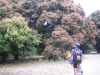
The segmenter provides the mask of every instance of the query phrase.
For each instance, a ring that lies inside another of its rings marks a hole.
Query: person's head
[[[74,45],[75,48],[80,48],[80,43],[79,42],[75,42]]]

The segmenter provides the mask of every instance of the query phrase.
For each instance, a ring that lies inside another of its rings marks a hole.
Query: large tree
[[[89,17],[90,19],[91,17],[91,19],[95,24],[97,28],[97,32],[96,41],[97,42],[96,45],[97,52],[100,53],[100,10],[97,10],[92,13],[91,14]]]
[[[82,8],[78,3],[77,5],[71,0],[49,0],[51,1],[46,0],[36,1],[31,0],[28,2],[26,2],[21,6],[17,9],[18,12],[22,14],[22,16],[29,20],[29,27],[30,27],[37,30],[42,36],[42,43],[43,43],[41,48],[43,48],[43,55],[47,57],[52,59],[52,58],[56,59],[57,57],[59,60],[59,55],[62,59],[62,57],[65,57],[64,54],[66,51],[71,50],[72,47],[74,42],[77,41],[79,41],[82,45],[82,51],[83,49],[85,54],[88,51],[86,50],[91,50],[91,48],[94,48],[96,43],[95,38],[96,34],[97,34],[96,30],[96,26],[94,24],[90,19],[85,17],[85,13]]]
[[[28,1],[17,2],[20,4],[12,4],[13,8],[11,11],[11,8],[9,13],[6,12],[9,9],[4,9],[7,15],[10,17],[17,15],[15,16],[22,16],[29,22],[28,25],[28,26],[34,30],[37,30],[38,33],[42,35],[42,42],[39,44],[38,49],[38,53],[42,53],[48,58],[55,58],[53,59],[60,57],[58,56],[62,57],[60,58],[65,57],[64,54],[66,51],[71,49],[75,41],[80,41],[80,42],[82,46],[82,50],[84,50],[84,53],[87,53],[88,49],[89,51],[92,50],[90,49],[95,47],[97,40],[96,42],[95,37],[97,33],[97,29],[95,25],[91,20],[90,18],[85,17],[85,13],[80,5],[81,4],[78,4],[76,5],[73,0],[26,0]],[[26,50],[24,49],[32,49],[30,45],[30,47],[28,47],[28,44],[31,44],[32,46],[32,42],[29,41],[29,38],[28,41],[25,41],[24,45],[21,49],[20,47],[20,51],[23,51],[23,55],[27,54],[25,52]],[[15,49],[17,49],[16,46],[14,50],[16,51]],[[15,12],[12,14],[13,10]],[[99,17],[98,15],[98,19],[99,21]],[[95,23],[97,20],[96,18]],[[95,14],[94,17],[95,19]],[[98,47],[99,49],[99,44]],[[98,22],[97,24],[99,24]]]
[[[26,22],[23,20],[19,18],[17,19],[18,18],[15,18],[11,19],[7,19],[5,20],[0,22],[0,36],[1,34],[0,39],[0,52],[3,56],[4,57],[5,55],[5,59],[10,52],[13,56],[14,54],[15,59],[18,59],[19,55],[22,55],[23,49],[22,49],[24,46],[26,41],[29,40],[33,43],[32,44],[30,43],[27,45],[32,47],[24,50],[26,50],[26,52],[27,52],[31,50],[31,53],[33,51],[34,53],[34,49],[36,52],[36,50],[35,46],[38,45],[39,41],[36,39],[35,34],[33,36],[32,31],[29,27],[28,27]]]

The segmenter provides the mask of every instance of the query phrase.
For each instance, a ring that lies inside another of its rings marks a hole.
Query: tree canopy
[[[0,22],[0,52],[3,53],[7,54],[8,55],[9,53],[15,56],[15,59],[19,59],[17,58],[22,55],[23,49],[21,49],[25,46],[26,47],[25,52],[29,53],[29,52],[31,53],[32,51],[34,55],[36,52],[36,47],[39,43],[39,41],[40,40],[36,39],[36,37],[35,33],[33,34],[31,29],[27,26],[27,23],[23,20],[18,18],[14,18],[12,19],[7,19],[3,21]]]
[[[14,55],[17,60],[18,58],[18,56],[23,56],[32,54],[37,53],[44,55],[47,58],[56,59],[65,58],[65,53],[73,48],[73,44],[75,41],[79,41],[81,45],[81,49],[82,49],[84,53],[86,53],[92,49],[100,48],[99,43],[99,33],[100,31],[96,25],[99,26],[99,17],[99,12],[92,14],[93,15],[92,19],[89,17],[85,17],[85,13],[83,9],[80,4],[75,4],[73,0],[10,0],[6,0],[6,2],[3,1],[1,2],[6,4],[2,6],[0,10],[0,20],[2,20],[1,26],[1,30],[2,36],[0,36],[0,39],[1,37],[3,43],[7,43],[7,48],[3,49],[3,44],[1,47],[2,50],[9,52]],[[8,22],[4,22],[2,21],[6,18],[10,18],[14,17],[15,16],[23,17],[24,18],[24,22],[19,19],[15,20],[15,18]],[[96,18],[95,14],[96,15],[97,13],[98,17]],[[38,40],[42,41],[38,43]],[[10,5],[10,6],[7,5],[11,4]],[[5,38],[6,40],[6,41],[4,40]]]

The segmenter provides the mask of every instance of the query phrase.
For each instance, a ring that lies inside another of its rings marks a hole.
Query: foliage
[[[31,17],[35,19],[33,20],[36,22],[29,24],[30,28],[35,29],[42,35],[42,44],[44,47],[39,46],[44,49],[43,54],[43,55],[47,57],[45,58],[58,59],[59,57],[63,58],[59,55],[61,55],[68,50],[71,50],[72,47],[74,42],[77,41],[79,41],[83,45],[82,49],[85,51],[87,51],[87,49],[94,48],[96,43],[95,38],[96,34],[97,34],[95,25],[94,24],[91,20],[85,17],[85,14],[82,8],[79,4],[77,5],[73,2],[71,0],[65,1],[67,0],[60,1],[56,0],[53,0],[49,1],[44,1],[38,2],[40,1],[34,2],[36,1],[25,2],[20,8],[19,6],[18,12],[20,12],[25,18],[28,17],[31,21]],[[49,26],[43,26],[43,25],[46,21],[48,25]],[[88,43],[87,38],[89,38],[89,42]],[[38,17],[37,19],[35,18]],[[43,44],[44,42],[44,45]]]
[[[18,7],[14,6],[11,8],[15,9]]]
[[[2,7],[6,5],[6,4],[0,1],[0,7]]]
[[[33,53],[37,52],[40,54],[42,54],[47,57],[45,58],[52,59],[57,59],[64,58],[64,55],[63,55],[66,51],[71,50],[75,41],[79,41],[81,43],[82,47],[81,47],[84,52],[87,52],[87,50],[92,48],[96,47],[96,42],[95,37],[97,36],[97,32],[98,30],[95,25],[94,22],[92,22],[90,18],[86,18],[85,15],[85,13],[80,5],[81,4],[76,4],[71,0],[26,0],[28,1],[23,0],[23,2],[20,2],[21,0],[17,3],[21,3],[22,4],[18,4],[12,3],[13,8],[17,8],[15,9],[13,9],[8,13],[11,17],[17,14],[16,13],[19,13],[20,15],[20,16],[24,17],[26,22],[28,22],[28,25],[32,30],[38,32],[35,34],[30,35],[26,33],[24,37],[22,34],[24,33],[23,30],[24,29],[20,29],[20,24],[17,23],[14,23],[13,25],[15,30],[14,35],[9,31],[11,35],[15,36],[14,37],[18,37],[21,35],[23,36],[18,39],[23,39],[23,41],[17,39],[16,41],[13,37],[13,39],[12,43],[14,47],[15,48],[19,47],[17,48],[19,49],[17,53],[18,54],[23,55],[21,54],[26,55],[31,54],[29,53],[28,52],[29,49],[30,53],[33,49],[34,50]],[[37,46],[31,46],[32,45],[33,45],[35,41],[33,42],[31,42],[31,40],[32,36],[34,41],[34,36],[31,35],[35,35],[35,37],[39,40],[41,40],[41,43]],[[19,27],[16,27],[17,24],[19,25]],[[19,32],[16,31],[20,30],[19,31]],[[15,50],[14,52],[18,50]],[[29,45],[27,44],[30,44],[30,46]],[[37,48],[38,50],[35,49]],[[14,13],[12,13],[13,11]],[[27,27],[26,29],[28,29]],[[16,36],[15,34],[16,32]],[[25,52],[26,50],[26,54]],[[20,42],[22,43],[19,43]],[[19,45],[16,45],[17,44]]]
[[[11,0],[9,1],[13,2],[17,4],[19,0]]]
[[[100,36],[96,37],[96,42],[97,40],[96,46],[97,52],[100,53],[100,37],[98,37]]]
[[[4,10],[1,10],[0,13],[0,19],[1,19],[6,16],[6,14]]]
[[[2,54],[3,53],[7,53],[8,56],[9,52],[11,54],[12,52],[12,56],[13,54],[16,58],[16,54],[18,59],[19,55],[22,56],[22,54],[20,54],[24,51],[20,49],[22,48],[22,46],[23,48],[26,41],[26,44],[27,42],[25,52],[27,52],[28,56],[29,54],[28,53],[33,52],[34,55],[36,52],[36,46],[37,46],[39,42],[36,38],[35,35],[32,34],[32,30],[28,28],[30,27],[27,26],[27,22],[26,24],[25,21],[19,18],[15,18],[11,19],[7,19],[5,20],[0,22],[0,27],[1,25],[0,30],[0,36],[1,34],[0,39],[0,53]]]
[[[25,53],[27,53],[24,55],[30,56],[28,55],[33,55],[37,53],[37,49],[36,48],[39,44],[39,42],[36,38],[36,36],[34,36],[31,34],[27,36],[29,37],[26,38],[28,38],[25,43],[25,51],[26,49]]]
[[[92,13],[91,14],[89,17],[90,19],[91,17],[91,19],[96,25],[99,30],[100,26],[100,10],[97,10]]]
[[[98,53],[100,53],[100,10],[98,10],[94,11],[93,13],[90,13],[92,14],[88,17],[91,18],[92,21],[96,24],[97,30],[97,35],[95,39],[97,42],[95,47],[96,47]]]
[[[7,30],[7,32],[6,37],[12,42],[10,43],[15,43],[13,44],[17,45],[18,48],[22,47],[25,41],[26,39],[27,41],[27,37],[26,37],[30,32],[31,34],[31,31],[26,25],[24,22],[23,20],[22,22],[22,20],[18,22],[16,19],[12,19],[12,21],[9,21],[7,25],[6,24]]]

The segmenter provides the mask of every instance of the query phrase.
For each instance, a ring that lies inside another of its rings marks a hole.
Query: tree
[[[96,38],[97,43],[96,44],[96,48],[98,53],[100,53],[100,35],[98,33],[98,36]]]
[[[2,61],[3,63],[6,62],[6,58],[7,58],[9,51],[10,53],[11,48],[10,47],[10,43],[8,39],[7,39],[5,35],[7,32],[7,28],[6,30],[5,26],[2,26],[6,23],[0,22],[0,56],[2,57]]]
[[[25,46],[24,53],[25,51],[24,55],[28,55],[26,56],[32,55],[37,53],[37,48],[36,48],[39,44],[39,42],[36,38],[36,36],[34,36],[31,34],[29,34],[27,38],[28,38],[25,42],[24,48]]]
[[[96,46],[95,47],[98,53],[100,53],[100,10],[97,10],[92,13],[91,14],[89,17],[90,19],[91,17],[91,19],[95,24],[97,28],[97,35],[95,39],[96,41]]]
[[[24,43],[28,40],[30,40],[29,36],[30,38],[31,36],[31,42],[35,42],[35,43],[31,45],[30,43],[29,45],[30,47],[30,44],[32,49],[27,49],[27,51],[29,51],[33,49],[33,53],[35,49],[36,50],[34,46],[37,45],[38,45],[39,41],[36,39],[35,35],[32,34],[32,30],[28,27],[26,22],[22,19],[16,18],[12,18],[14,19],[8,19],[4,21],[6,22],[2,21],[0,23],[1,29],[0,36],[1,34],[0,38],[0,42],[1,40],[0,45],[1,54],[6,53],[7,54],[12,53],[10,54],[14,55],[15,59],[18,59],[19,55],[21,55],[22,51],[21,48],[24,47]]]

